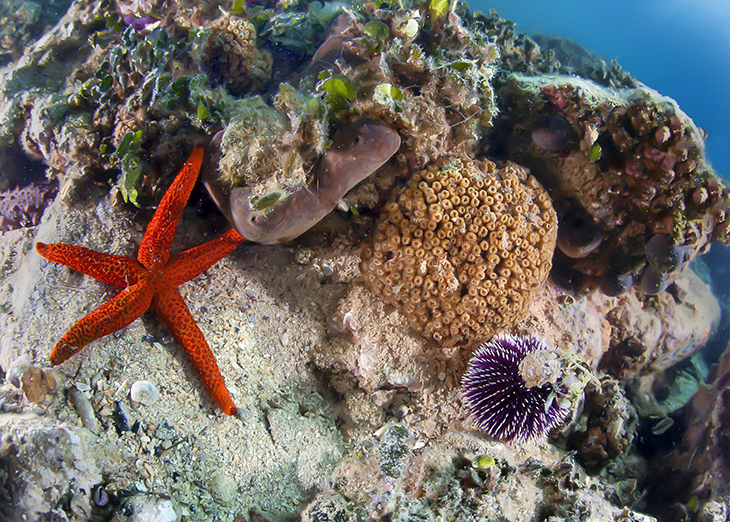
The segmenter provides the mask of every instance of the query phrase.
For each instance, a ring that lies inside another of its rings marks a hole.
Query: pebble
[[[321,265],[324,276],[329,276],[333,274],[334,270],[332,266],[325,262],[324,261]]]
[[[217,472],[211,477],[210,484],[210,489],[212,494],[217,501],[224,504],[230,503],[234,498],[237,491],[237,485],[235,480],[222,472]]]
[[[148,494],[137,494],[130,498],[118,508],[113,519],[116,522],[176,522],[180,520],[179,516],[172,501],[160,495]]]
[[[131,386],[130,395],[131,400],[147,406],[154,404],[159,398],[159,392],[155,386],[148,381],[137,381]]]
[[[12,383],[17,388],[21,388],[21,381],[23,376],[28,370],[32,364],[32,360],[29,354],[23,354],[12,361],[6,375],[6,380]]]
[[[109,501],[109,497],[102,485],[96,485],[92,490],[91,498],[95,505],[99,507],[103,507],[107,505]]]
[[[21,388],[24,394],[29,401],[40,404],[45,403],[55,398],[63,388],[64,378],[62,374],[54,369],[31,366],[22,376],[21,381]]]
[[[91,402],[85,393],[76,386],[74,386],[69,389],[69,397],[84,427],[94,433],[99,433],[99,423],[97,419]]]

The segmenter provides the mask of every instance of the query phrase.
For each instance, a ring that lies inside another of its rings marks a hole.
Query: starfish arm
[[[200,146],[196,146],[179,173],[163,197],[142,239],[138,254],[138,261],[147,268],[160,264],[165,264],[169,258],[169,249],[172,243],[177,225],[197,178],[204,156],[204,149]]]
[[[165,286],[158,292],[153,301],[152,305],[160,318],[166,325],[174,337],[187,353],[194,366],[216,403],[223,412],[229,415],[237,415],[237,409],[231,398],[213,354],[203,334],[196,324],[194,320],[177,289],[170,286]]]
[[[150,290],[148,281],[144,280],[124,289],[114,298],[95,309],[76,323],[58,342],[50,354],[50,362],[54,365],[60,364],[73,355],[90,342],[120,329],[128,325],[143,314],[151,305],[153,294]]]
[[[35,247],[37,252],[46,259],[69,267],[84,274],[95,278],[105,283],[112,284],[116,286],[125,287],[136,283],[139,277],[145,270],[139,262],[130,257],[100,253],[84,247],[60,243],[48,244],[37,242]]]
[[[196,277],[230,253],[246,240],[233,229],[215,239],[176,255],[169,261],[164,270],[166,280],[171,286],[176,287]]]

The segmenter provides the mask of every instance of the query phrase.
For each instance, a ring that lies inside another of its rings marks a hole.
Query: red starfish
[[[229,415],[236,415],[237,409],[232,401],[212,352],[176,287],[202,273],[246,240],[233,229],[218,238],[181,253],[169,260],[169,251],[177,225],[198,175],[204,156],[204,148],[197,146],[162,199],[142,239],[136,260],[129,257],[101,253],[79,246],[58,243],[49,245],[38,242],[35,247],[39,254],[48,260],[65,265],[101,281],[124,288],[117,296],[94,310],[75,324],[58,342],[50,354],[50,361],[54,366],[62,363],[90,342],[127,326],[150,308],[154,310],[189,356],[207,388],[222,411]]]

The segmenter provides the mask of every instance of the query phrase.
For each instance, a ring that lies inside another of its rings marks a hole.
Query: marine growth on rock
[[[51,181],[44,182],[34,182],[22,187],[0,193],[0,231],[5,231],[27,226],[33,226],[37,225],[45,209],[54,199],[58,190],[58,183]]]
[[[208,174],[205,185],[212,197],[237,231],[249,241],[264,243],[286,242],[297,237],[308,230],[330,212],[348,191],[383,165],[397,151],[401,141],[397,132],[389,126],[371,118],[361,118],[353,122],[345,122],[340,125],[333,136],[331,145],[318,160],[313,181],[289,193],[281,185],[264,195],[256,195],[251,186],[227,187],[214,176]]]
[[[663,291],[690,260],[707,250],[713,241],[730,242],[730,189],[713,172],[705,158],[702,132],[674,101],[637,82],[609,87],[578,76],[512,74],[506,79],[499,98],[505,127],[497,126],[490,146],[508,158],[528,167],[549,190],[562,221],[557,245],[570,259],[565,262],[575,270],[598,280],[609,295],[619,295],[635,282],[639,291],[652,294]]]

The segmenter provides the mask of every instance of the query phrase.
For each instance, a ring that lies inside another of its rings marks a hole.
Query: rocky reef
[[[204,520],[246,522],[301,520],[655,520],[719,520],[727,515],[727,354],[716,364],[704,350],[721,324],[721,306],[694,268],[713,243],[728,243],[730,191],[704,157],[702,132],[674,102],[637,81],[629,73],[566,38],[517,35],[513,23],[452,0],[379,0],[374,2],[77,0],[57,20],[23,2],[0,23],[0,34],[23,28],[0,49],[0,409],[0,497],[14,499],[0,517],[48,520]],[[132,254],[155,206],[192,147],[206,145],[203,179],[180,223],[175,246],[182,251],[234,226],[250,242],[181,288],[191,314],[215,352],[239,415],[221,416],[169,334],[148,317],[96,342],[58,368],[49,367],[48,352],[72,321],[104,301],[109,288],[62,267],[43,264],[33,249],[35,241],[73,243],[123,255]],[[549,348],[516,356],[508,347],[469,366],[474,349],[494,339],[543,339]],[[464,384],[490,400],[492,419],[509,422],[510,432],[484,421],[484,410],[465,400]],[[676,467],[688,490],[658,487]],[[534,422],[522,432],[519,413],[527,407]],[[494,395],[477,386],[504,378]],[[516,390],[530,405],[522,409],[508,392]]]
[[[673,100],[662,96],[643,85],[620,89],[600,86],[584,78],[555,75],[531,76],[512,74],[505,78],[500,99],[502,120],[492,145],[496,152],[529,167],[550,192],[561,220],[561,231],[558,244],[564,257],[559,261],[596,280],[608,295],[624,293],[633,283],[644,293],[655,294],[665,290],[676,274],[696,255],[707,251],[713,241],[728,242],[728,188],[712,171],[704,158],[702,133]],[[509,125],[516,132],[502,133],[501,125]]]

